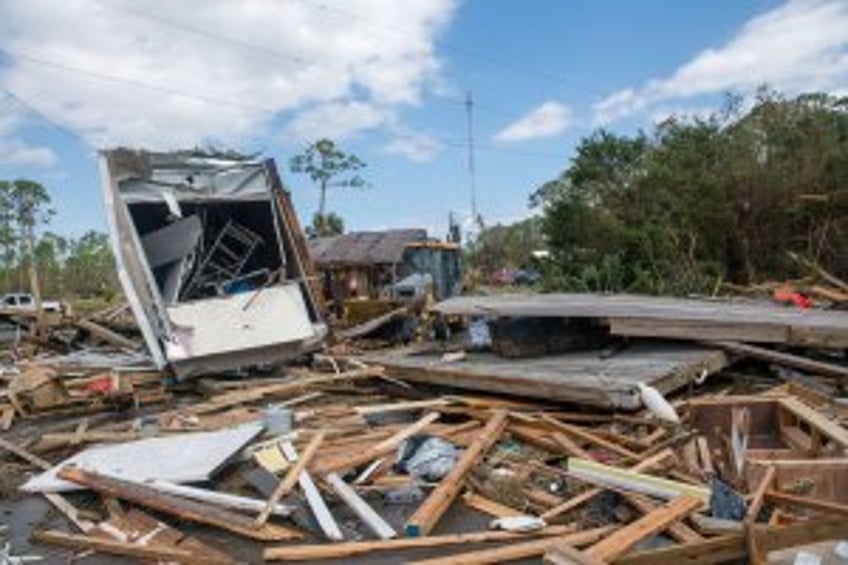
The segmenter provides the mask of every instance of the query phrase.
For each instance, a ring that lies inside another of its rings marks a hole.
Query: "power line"
[[[70,137],[88,147],[90,146],[86,139],[69,128],[59,123],[15,93],[4,87],[0,86],[0,90],[10,99],[16,102],[30,112],[34,114],[51,127]]]
[[[557,83],[592,94],[606,95],[607,93],[602,90],[575,82],[545,71],[526,66],[491,55],[469,49],[441,40],[437,39],[433,42],[443,49],[453,52],[463,57],[475,59],[491,65],[503,67],[519,73],[539,79]],[[376,28],[405,36],[409,35],[411,30],[386,25],[361,16],[351,11],[342,9],[335,5],[331,6],[320,0],[297,0],[315,5],[321,11],[333,11],[342,15],[359,20]]]

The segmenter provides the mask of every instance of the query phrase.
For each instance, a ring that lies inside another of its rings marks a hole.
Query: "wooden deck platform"
[[[588,294],[522,294],[487,296],[467,296],[452,298],[434,306],[434,310],[449,315],[468,315],[506,317],[573,317],[599,318],[607,321],[614,335],[700,340],[725,340],[841,348],[848,348],[848,313],[813,309],[805,310],[760,301],[688,299],[620,294]]]
[[[490,353],[469,353],[465,359],[455,362],[442,362],[439,353],[413,353],[408,350],[399,350],[365,356],[362,360],[383,365],[390,375],[409,381],[562,402],[571,402],[600,407],[634,409],[640,407],[637,389],[637,382],[649,384],[666,393],[684,386],[690,379],[706,370],[711,373],[724,367],[729,361],[722,351],[677,344],[638,344],[605,356],[603,351],[584,351],[526,359],[505,359]]]

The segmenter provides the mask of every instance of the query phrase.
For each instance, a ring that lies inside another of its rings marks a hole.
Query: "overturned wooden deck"
[[[389,374],[405,380],[494,393],[500,393],[552,401],[571,402],[601,407],[633,409],[640,407],[637,383],[650,384],[665,393],[678,389],[705,370],[710,374],[726,366],[728,359],[722,351],[678,344],[638,344],[611,353],[607,350],[583,351],[526,359],[505,359],[491,353],[468,353],[464,360],[453,362],[442,362],[440,353],[414,353],[404,350],[368,355],[363,359],[384,366]]]
[[[803,310],[760,301],[689,299],[621,294],[546,294],[538,295],[522,294],[487,296],[465,296],[452,298],[436,305],[433,309],[444,314],[502,317],[582,317],[607,320],[613,335],[702,340],[727,340],[841,348],[848,347],[848,313],[813,309]]]

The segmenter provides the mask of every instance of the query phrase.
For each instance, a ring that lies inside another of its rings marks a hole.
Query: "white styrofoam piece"
[[[209,480],[212,474],[247,443],[263,431],[262,423],[249,423],[241,426],[213,431],[176,434],[116,444],[101,445],[88,448],[65,460],[51,469],[31,479],[20,488],[26,492],[60,492],[84,489],[79,485],[59,479],[57,475],[62,467],[70,465],[83,469],[137,482],[160,480],[176,483],[189,483]]]

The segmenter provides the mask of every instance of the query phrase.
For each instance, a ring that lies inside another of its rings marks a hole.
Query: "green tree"
[[[319,187],[319,208],[317,214],[321,219],[317,226],[322,230],[330,228],[330,221],[326,213],[326,193],[328,188],[340,186],[353,187],[362,187],[366,185],[364,179],[356,172],[367,165],[355,155],[344,152],[332,141],[328,139],[320,139],[307,147],[303,153],[293,156],[290,162],[291,172],[308,175]],[[316,235],[325,235],[324,231],[319,231]]]
[[[311,238],[325,236],[333,236],[343,234],[345,230],[344,225],[344,220],[337,214],[332,211],[323,216],[318,213],[314,214],[311,225],[306,228],[307,237]]]

